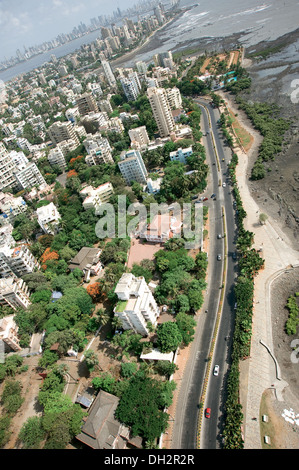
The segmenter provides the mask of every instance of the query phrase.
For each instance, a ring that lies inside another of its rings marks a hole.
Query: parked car
[[[224,187],[226,187],[226,183],[224,181],[222,185]]]
[[[221,255],[219,253],[217,256],[217,260],[221,260]]]
[[[206,418],[210,418],[211,414],[211,409],[210,408],[206,408],[205,412],[205,416]]]
[[[221,233],[220,235],[219,233],[217,236],[218,239],[221,239],[222,237]]]
[[[203,201],[207,201],[208,199],[209,198],[205,197],[204,196]]]
[[[199,198],[198,197],[198,195],[194,195],[193,197],[192,195],[192,200]]]
[[[219,365],[215,365],[213,373],[214,376],[218,376],[219,372]]]
[[[211,196],[211,198],[214,198],[216,195],[214,192]]]
[[[235,252],[233,252],[232,257],[235,261],[237,257],[237,256]]]

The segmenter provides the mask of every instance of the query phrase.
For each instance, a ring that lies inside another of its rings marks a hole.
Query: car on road
[[[222,158],[222,162],[226,161],[224,160],[226,159]]]
[[[195,204],[202,203],[202,201],[201,200],[197,200],[196,199]]]
[[[207,201],[208,199],[209,198],[205,197],[204,196],[203,201]]]
[[[219,365],[215,365],[213,373],[214,376],[218,376],[219,374]]]
[[[198,195],[194,195],[193,197],[192,195],[192,200],[199,198],[198,197]]]
[[[219,233],[217,236],[218,239],[221,239],[222,237],[221,233],[220,235]]]
[[[211,196],[211,198],[214,198],[216,195],[214,192]]]
[[[233,252],[232,257],[235,261],[237,257],[237,256],[235,252]]]
[[[226,183],[224,181],[222,185],[224,187],[226,187]]]
[[[217,256],[217,260],[221,260],[221,255],[219,253]]]
[[[206,408],[205,413],[205,417],[209,419],[211,415],[211,408]]]

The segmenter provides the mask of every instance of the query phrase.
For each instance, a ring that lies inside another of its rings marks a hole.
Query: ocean
[[[242,33],[242,37],[238,40],[246,47],[253,46],[261,41],[271,41],[298,28],[299,6],[298,0],[273,0],[269,1],[255,0],[204,0],[197,2],[189,0],[181,0],[180,6],[185,7],[196,5],[157,33],[145,49],[126,62],[128,66],[134,65],[136,61],[141,60],[149,62],[156,53],[172,50],[177,50],[189,43],[197,43],[202,38],[207,38],[212,43],[215,38],[227,37],[237,33]],[[22,73],[28,72],[39,67],[50,60],[51,53],[59,58],[76,51],[83,44],[87,44],[96,40],[100,34],[98,30],[48,52],[34,57],[25,62],[19,64],[0,73],[0,80],[7,81]]]

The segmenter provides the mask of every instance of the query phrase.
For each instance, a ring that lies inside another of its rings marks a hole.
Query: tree
[[[159,349],[162,353],[167,353],[173,351],[175,351],[182,341],[182,336],[177,324],[173,322],[168,321],[159,325],[157,329],[157,345]]]
[[[20,441],[22,441],[24,449],[36,449],[40,448],[41,441],[43,441],[46,435],[46,433],[42,426],[42,417],[35,416],[27,418],[29,419],[23,424],[18,437]]]
[[[95,352],[91,350],[89,350],[85,352],[85,361],[87,368],[91,371],[97,366],[99,365],[99,361],[97,356]]]
[[[187,345],[192,341],[193,341],[194,334],[195,332],[196,322],[192,316],[181,312],[176,315],[176,323],[182,336],[182,341],[183,341],[185,345]]]
[[[268,218],[268,216],[266,214],[262,213],[259,215],[259,220],[262,226],[263,225],[265,224],[265,223]]]
[[[165,430],[167,426],[168,414],[164,412],[160,405],[161,401],[161,390],[159,386],[159,382],[151,378],[134,375],[131,379],[120,398],[119,403],[115,412],[115,417],[121,422],[130,427],[133,436],[140,436],[150,441],[157,439]]]
[[[96,282],[88,285],[86,290],[87,292],[91,297],[94,302],[99,302],[102,296],[102,292],[101,287],[99,283]]]

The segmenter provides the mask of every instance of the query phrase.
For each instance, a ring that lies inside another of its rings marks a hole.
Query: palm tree
[[[101,309],[98,310],[97,315],[99,321],[102,326],[106,325],[110,319],[110,317],[109,313],[105,310],[101,308]]]

